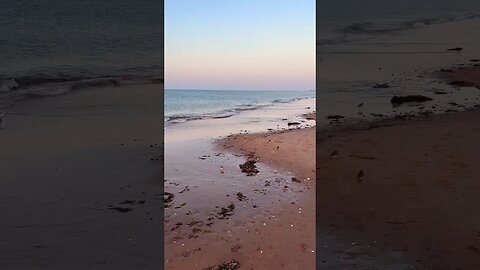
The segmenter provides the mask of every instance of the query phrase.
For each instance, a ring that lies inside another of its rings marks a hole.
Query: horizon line
[[[164,88],[164,90],[174,90],[187,91],[191,90],[196,91],[317,91],[314,89],[310,89],[304,90],[306,89],[291,90],[287,89],[281,90],[267,89],[269,90],[261,89],[196,89],[178,88]]]

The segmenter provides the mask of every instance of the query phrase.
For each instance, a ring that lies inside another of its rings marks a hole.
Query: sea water
[[[278,103],[285,103],[303,99],[315,97],[315,91],[263,91],[241,90],[178,90],[166,89],[165,94],[164,108],[165,114],[165,123],[173,123],[184,122],[190,120],[210,118],[222,118],[234,115],[246,110],[252,110]]]

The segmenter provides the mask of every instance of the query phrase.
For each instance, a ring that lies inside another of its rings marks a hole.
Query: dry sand
[[[373,248],[378,247],[389,251],[393,256],[402,258],[416,265],[421,269],[478,269],[480,265],[479,249],[480,245],[479,229],[480,224],[478,191],[480,187],[478,182],[480,171],[477,165],[480,151],[479,112],[463,112],[459,113],[396,123],[392,126],[387,126],[374,129],[342,132],[319,142],[318,164],[319,168],[317,187],[317,223],[326,231],[347,236],[353,242],[368,244]],[[331,155],[336,151],[338,155]],[[359,177],[360,171],[364,173]]]
[[[284,131],[260,134],[247,134],[231,136],[222,141],[230,151],[240,152],[253,158],[258,158],[258,161],[265,163],[279,169],[293,171],[300,182],[308,178],[315,179],[315,162],[316,132],[315,128],[304,128]]]
[[[291,205],[286,199],[275,203],[286,210],[279,214],[277,221],[262,238],[269,243],[275,256],[263,269],[315,269],[315,243],[315,196],[314,192],[315,188],[315,128],[305,128],[303,129],[294,129],[287,131],[279,131],[268,133],[240,134],[229,136],[218,142],[225,151],[242,154],[249,160],[253,160],[284,172],[291,171],[292,175],[288,185],[306,187],[306,190],[298,190],[294,196],[296,203]],[[315,113],[309,113],[306,117],[313,118]],[[295,228],[290,227],[290,224],[295,224]],[[285,259],[290,263],[284,263]],[[301,228],[300,232],[295,230]]]
[[[5,129],[0,130],[0,210],[3,214],[0,232],[0,269],[158,269],[163,259],[159,251],[162,245],[161,174],[161,148],[162,128],[160,107],[162,85],[135,85],[84,90],[60,96],[26,100],[8,108],[5,118]]]

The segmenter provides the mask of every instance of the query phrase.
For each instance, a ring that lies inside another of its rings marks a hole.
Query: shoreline
[[[171,127],[175,125],[198,120],[206,120],[221,119],[230,118],[238,115],[245,112],[254,111],[258,111],[265,108],[271,108],[283,104],[292,104],[296,102],[308,100],[315,100],[315,97],[300,97],[285,101],[278,101],[274,100],[267,104],[258,105],[252,104],[246,105],[253,107],[245,108],[240,108],[239,106],[212,113],[209,113],[205,115],[185,116],[174,116],[176,117],[169,116],[165,117],[165,122],[166,126]],[[216,90],[210,90],[213,91],[218,91]],[[184,91],[183,89],[179,91]],[[275,92],[274,90],[270,92]]]
[[[167,129],[165,155],[165,191],[169,193],[173,200],[165,210],[165,227],[166,269],[184,269],[210,267],[234,260],[239,262],[241,268],[266,269],[313,269],[315,265],[315,233],[314,188],[299,184],[291,180],[293,172],[276,169],[260,162],[256,165],[259,172],[254,175],[247,175],[238,167],[246,161],[242,155],[221,150],[216,143],[218,138],[235,133],[244,134],[268,129],[275,130],[287,129],[289,122],[298,121],[302,127],[312,124],[298,115],[311,111],[307,107],[314,106],[313,99],[296,102],[280,104],[259,110],[248,111],[229,118],[192,121]],[[193,131],[198,136],[184,136]],[[284,236],[279,239],[276,235]]]

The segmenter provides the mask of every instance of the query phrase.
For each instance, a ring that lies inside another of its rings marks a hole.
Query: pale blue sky
[[[171,89],[194,89],[303,90],[315,89],[315,0],[165,0],[165,87]]]

